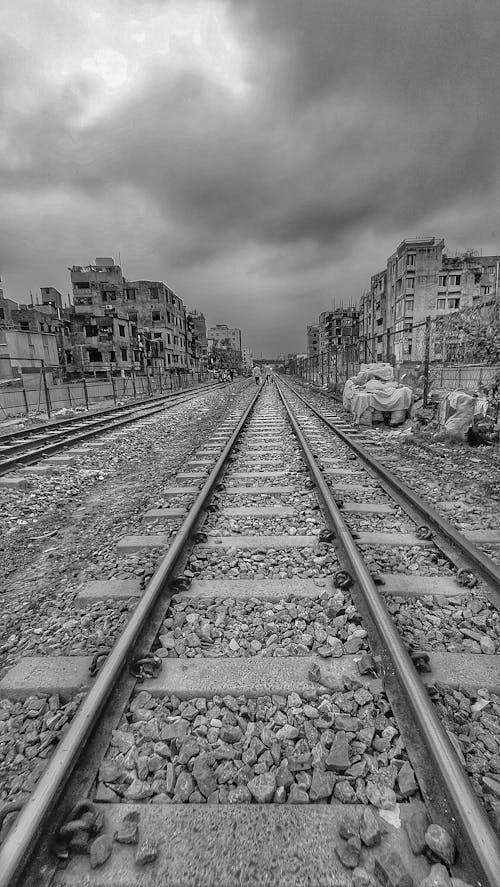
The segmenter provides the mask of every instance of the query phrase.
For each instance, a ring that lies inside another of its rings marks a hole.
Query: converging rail
[[[81,415],[29,428],[0,435],[0,477],[13,471],[20,465],[29,465],[47,456],[51,456],[64,448],[87,440],[99,434],[107,432],[163,410],[168,407],[189,401],[198,394],[221,386],[203,385],[189,390],[160,396],[98,411],[87,415]]]
[[[443,598],[458,609],[463,596],[475,597],[481,619],[485,605],[476,589],[463,589],[456,581],[468,550],[443,531],[422,499],[407,499],[400,482],[295,390],[279,381],[247,389],[244,409],[233,409],[180,473],[174,486],[158,491],[173,503],[145,513],[146,527],[177,524],[166,553],[143,592],[131,582],[108,578],[80,591],[81,608],[93,600],[134,595],[137,604],[113,648],[100,657],[59,657],[60,691],[70,697],[84,686],[88,692],[0,848],[0,886],[92,887],[206,883],[229,887],[236,884],[349,887],[355,868],[359,883],[420,885],[434,863],[477,887],[500,885],[500,844],[440,715],[440,687],[469,701],[479,686],[488,698],[500,691],[500,656],[415,649],[398,622],[395,601]],[[372,554],[391,547],[411,552],[422,571],[372,573]],[[0,694],[22,699],[33,694],[34,661],[18,663],[0,682]],[[124,537],[122,550],[136,551],[160,539],[157,535]],[[498,568],[480,551],[474,567],[488,582]],[[38,687],[47,664],[38,656]],[[378,532],[366,532],[366,521],[377,519]],[[424,513],[427,532],[419,535],[417,526]]]

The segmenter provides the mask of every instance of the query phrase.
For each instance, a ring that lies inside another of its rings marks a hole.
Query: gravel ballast
[[[288,696],[195,698],[184,702],[172,696],[158,701],[144,690],[136,696],[113,737],[107,756],[101,767],[97,796],[107,795],[109,799],[155,803],[334,803],[374,805],[380,810],[390,810],[419,790],[385,695],[370,691],[356,682],[342,692],[312,694],[310,699],[293,693]]]

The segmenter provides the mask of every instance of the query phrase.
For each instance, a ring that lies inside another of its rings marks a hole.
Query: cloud
[[[2,261],[8,296],[25,299],[26,291],[51,282],[67,291],[66,264],[90,261],[95,255],[121,252],[126,275],[166,279],[189,303],[202,308],[213,322],[239,323],[248,342],[258,350],[303,350],[305,325],[334,300],[355,301],[401,238],[437,231],[449,241],[495,251],[499,177],[500,95],[498,91],[500,12],[496,0],[399,0],[314,0],[239,0],[235,2],[149,2],[109,0],[80,7],[57,0],[51,6],[29,0],[29,18],[9,0],[6,33],[0,52],[3,89],[0,100],[4,126],[0,170]]]

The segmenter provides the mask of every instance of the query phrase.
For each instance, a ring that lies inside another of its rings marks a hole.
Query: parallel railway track
[[[69,446],[84,442],[100,434],[108,432],[175,405],[188,401],[198,393],[215,388],[215,385],[204,385],[199,387],[102,410],[20,430],[0,434],[0,477],[15,471],[19,466],[32,464],[44,458],[49,457]]]
[[[165,556],[138,603],[124,631],[93,679],[84,678],[89,691],[0,849],[0,885],[124,885],[140,884],[350,884],[350,864],[345,819],[348,810],[378,810],[378,824],[388,829],[379,847],[361,846],[360,863],[379,872],[389,866],[388,851],[398,849],[416,884],[428,872],[428,862],[408,849],[405,829],[386,827],[387,818],[405,817],[423,800],[429,820],[446,828],[459,850],[451,871],[477,885],[499,884],[500,848],[492,827],[438,715],[427,687],[464,685],[472,700],[477,689],[498,692],[498,656],[462,657],[411,649],[397,630],[383,601],[394,597],[444,597],[451,602],[478,594],[455,583],[457,568],[475,570],[487,581],[490,606],[495,602],[495,564],[437,523],[425,503],[413,501],[360,450],[361,466],[348,457],[351,439],[342,429],[333,430],[301,399],[280,383],[256,392],[242,416],[231,415],[188,467],[189,486],[165,490],[173,505],[144,515],[148,527],[172,521],[182,522]],[[113,851],[103,866],[89,869],[89,857],[70,854],[69,865],[60,869],[50,851],[76,802],[89,795],[106,821],[102,845]],[[430,560],[426,575],[391,573],[373,579],[368,554],[395,545]],[[159,857],[144,869],[133,863],[141,848],[110,842],[126,813],[137,817],[144,854]],[[136,686],[140,658],[152,653],[159,659],[142,666],[159,673]],[[423,517],[436,535],[423,539],[405,526]],[[364,531],[369,517],[392,522],[390,533]],[[67,661],[60,663],[68,694],[80,686]],[[110,580],[101,594],[119,593],[119,580]],[[404,785],[414,771],[419,786]],[[394,520],[406,524],[395,538]],[[89,667],[79,661],[80,679]],[[419,675],[416,666],[432,669]]]

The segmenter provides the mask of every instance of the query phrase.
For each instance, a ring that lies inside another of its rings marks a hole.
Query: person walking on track
[[[261,381],[261,371],[260,366],[256,365],[255,365],[253,369],[253,374],[255,381],[256,385],[259,385]]]

